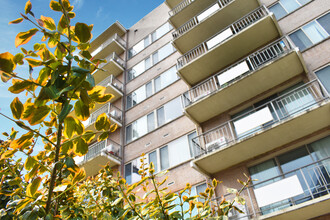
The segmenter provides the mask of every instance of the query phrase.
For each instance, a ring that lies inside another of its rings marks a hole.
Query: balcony
[[[185,111],[188,116],[198,123],[204,122],[262,93],[296,76],[306,72],[303,60],[299,51],[290,42],[288,38],[284,37],[251,54],[248,56],[193,87],[188,92],[188,97],[184,93],[185,107]]]
[[[281,176],[277,176],[255,184],[244,190],[241,195],[246,201],[246,205],[236,204],[244,213],[239,213],[233,209],[229,215],[229,219],[233,220],[244,219],[268,219],[275,220],[310,219],[327,214],[329,213],[330,201],[330,158],[326,158],[326,159],[301,167],[290,172],[285,173]],[[233,195],[227,195],[225,199],[234,200]],[[217,198],[217,202],[221,202],[221,198]]]
[[[242,18],[207,40],[188,52],[178,59],[177,63],[179,76],[191,85],[195,85],[210,76],[217,71],[224,68],[250,53],[272,41],[279,37],[281,33],[278,27],[275,17],[263,6],[262,6]]]
[[[199,14],[195,13],[189,17],[192,18],[184,24],[179,27],[176,31],[172,33],[174,41],[173,43],[179,51],[183,54],[187,52],[202,42],[206,40],[211,36],[215,35],[219,30],[223,30],[224,28],[242,17],[248,13],[254,10],[260,6],[258,0],[219,0],[211,4],[209,3],[210,6]],[[178,16],[182,14],[187,14],[184,9],[182,12],[170,19],[171,21]],[[191,4],[193,8],[193,3],[201,2],[203,1],[195,1]]]
[[[184,0],[165,0],[165,2],[169,7],[170,8],[172,9],[183,1]],[[194,1],[196,0],[192,0]]]
[[[110,168],[121,164],[121,158],[122,160],[121,151],[121,146],[118,144],[108,139],[106,140],[101,142],[97,142],[93,144],[90,146],[87,154],[81,157],[75,158],[75,160],[78,165],[79,166],[84,168],[87,176],[93,176],[97,174],[100,169],[108,163],[110,164]]]
[[[228,168],[234,165],[272,150],[317,131],[330,125],[330,120],[329,116],[330,108],[329,95],[318,80],[314,80],[295,89],[253,110],[248,112],[196,137],[193,141],[194,145],[192,149],[195,157],[193,163],[195,167],[207,173],[212,174]]]
[[[210,5],[216,1],[214,0],[183,0],[170,11],[169,10],[169,14],[170,18],[169,19],[174,27],[179,27],[197,14],[199,14],[202,10],[206,8]],[[231,1],[233,0],[221,0],[221,2]]]
[[[99,69],[95,70],[93,74],[96,83],[97,83],[101,81],[110,75],[117,76],[124,72],[125,67],[125,63],[116,53],[112,53],[111,55],[105,58],[106,63],[102,63],[99,65]]]
[[[105,104],[101,107],[97,109],[97,110],[90,114],[90,118],[82,123],[84,124],[86,130],[91,130],[96,131],[95,127],[93,125],[99,115],[106,113],[110,118],[111,124],[115,123],[116,124],[120,127],[122,127],[122,111],[109,103]]]
[[[123,83],[117,79],[112,75],[106,78],[97,85],[101,86],[106,87],[105,93],[108,94],[112,94],[115,96],[109,101],[112,103],[113,103],[119,99],[119,98],[123,97]]]
[[[101,44],[95,49],[94,50],[90,50],[91,55],[96,59],[103,59],[107,57],[109,53],[110,54],[115,53],[120,55],[121,54],[125,51],[126,43],[116,32],[114,35],[113,35]]]

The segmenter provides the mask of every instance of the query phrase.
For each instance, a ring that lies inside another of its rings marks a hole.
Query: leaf
[[[42,180],[42,178],[40,177],[35,178],[29,185],[28,185],[26,190],[27,196],[32,197],[36,194],[37,190],[39,187]]]
[[[90,73],[90,70],[81,68],[79,67],[74,66],[70,69],[74,72],[80,74],[85,74]]]
[[[15,46],[17,47],[24,44],[28,43],[31,39],[38,31],[38,29],[34,28],[26,32],[21,32],[16,36],[15,41]]]
[[[44,27],[49,30],[56,30],[56,26],[54,21],[53,18],[49,17],[44,17],[46,16],[41,15],[40,19],[44,22]]]
[[[25,4],[25,14],[26,14],[30,13],[32,8],[32,4],[31,4],[30,0]]]
[[[26,174],[24,180],[25,178],[26,183],[27,182],[31,181],[29,180],[35,177],[38,173],[39,167],[38,165],[35,165],[30,172]]]
[[[90,114],[89,110],[89,106],[86,105],[80,100],[76,102],[74,106],[75,112],[75,116],[76,114],[77,118],[83,121],[85,121],[89,118]]]
[[[233,194],[238,192],[237,189],[231,188],[227,188],[227,192]]]
[[[92,141],[95,137],[95,133],[91,131],[86,131],[82,136],[83,139],[88,143]]]
[[[15,55],[13,61],[14,59],[15,64],[21,64],[21,66],[24,62],[23,63],[24,55],[21,53],[19,53]]]
[[[52,10],[61,12],[62,10],[61,5],[56,1],[52,0],[50,3],[50,7]]]
[[[19,18],[14,20],[10,22],[8,23],[10,24],[17,24],[22,22],[23,20],[23,18]]]
[[[24,168],[29,171],[30,170],[34,167],[35,164],[37,164],[37,162],[33,157],[29,156],[28,157],[25,162],[24,164]]]
[[[62,0],[64,8],[65,8],[65,10],[69,12],[73,10],[74,7],[70,5],[69,1],[67,0]]]
[[[14,54],[13,56],[10,52],[0,53],[0,71],[2,71],[8,73],[12,73],[13,71],[16,67],[16,65],[14,61]]]
[[[41,123],[48,115],[51,109],[47,106],[45,106],[35,107],[33,104],[29,103],[24,106],[23,119],[28,120],[28,121],[30,124],[31,125],[35,125]]]
[[[89,73],[87,73],[86,80],[90,85],[92,87],[96,86],[95,85],[95,81],[93,75]]]
[[[43,63],[42,61],[30,58],[25,58],[25,59],[29,64],[30,66],[35,67],[41,66]]]
[[[22,115],[24,109],[23,105],[18,98],[17,96],[12,102],[10,105],[11,110],[14,118],[16,119],[20,119]]]
[[[74,141],[74,151],[78,156],[82,156],[86,154],[88,151],[88,145],[84,139],[80,138],[79,138]]]
[[[82,123],[78,120],[70,116],[68,116],[64,121],[64,134],[66,138],[72,138],[74,134],[76,134],[81,135],[83,132],[83,127]]]
[[[98,131],[103,130],[109,130],[110,126],[110,119],[108,118],[106,113],[102,113],[104,114],[99,115],[96,120],[95,125],[95,127]]]
[[[237,202],[239,204],[245,205],[245,199],[244,198],[240,196],[236,196],[235,198],[235,202]]]
[[[12,86],[8,88],[9,91],[15,94],[19,94],[20,93],[26,89],[32,88],[31,87],[33,84],[33,82],[28,80],[23,80],[25,81],[14,79],[13,78]]]
[[[79,182],[85,178],[86,176],[85,170],[84,169],[80,169],[80,170],[81,171],[77,172],[72,181],[73,185]]]
[[[23,135],[18,139],[15,140],[10,143],[10,147],[13,149],[21,148],[32,143],[33,136],[33,132],[29,132]]]
[[[73,107],[70,103],[69,105],[69,102],[66,102],[64,105],[62,110],[58,116],[59,120],[62,121],[65,119],[70,112]]]
[[[89,41],[91,38],[91,32],[88,25],[87,25],[83,23],[78,23],[80,22],[76,23],[75,28],[75,34],[81,43],[85,43]]]
[[[99,143],[101,141],[102,141],[106,140],[109,136],[109,132],[105,132],[101,134],[98,138]]]

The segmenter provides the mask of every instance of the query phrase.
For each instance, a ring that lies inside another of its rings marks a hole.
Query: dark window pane
[[[291,39],[297,47],[299,47],[300,50],[303,50],[311,46],[312,44],[312,43],[305,34],[302,30],[299,30],[289,35]]]
[[[131,163],[127,164],[125,166],[125,178],[128,184],[131,184],[132,182],[132,173],[131,175],[132,171],[132,167]]]
[[[328,92],[329,94],[330,92],[330,65],[316,72],[317,77],[319,78],[321,82]]]
[[[330,36],[330,13],[327,14],[316,20],[321,24],[321,25],[327,32]]]
[[[168,150],[168,146],[166,146],[160,149],[161,170],[163,170],[169,168],[169,159]]]
[[[309,164],[313,162],[312,159],[308,153],[306,148],[305,147],[301,147],[297,149],[284,154],[280,156],[278,156],[278,160],[281,166],[282,171],[285,173],[286,173],[304,166]]]
[[[279,19],[285,16],[287,13],[283,7],[278,3],[268,9],[270,10],[270,11],[274,13],[276,18]]]
[[[132,125],[130,125],[126,127],[126,142],[130,142],[132,139]]]
[[[132,107],[132,94],[131,94],[127,96],[126,99],[126,109],[128,109]]]

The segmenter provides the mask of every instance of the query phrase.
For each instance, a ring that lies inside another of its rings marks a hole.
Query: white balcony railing
[[[124,40],[116,33],[103,43],[97,48],[91,52],[91,55],[94,57],[96,55],[105,48],[111,43],[114,41],[116,41],[122,46],[125,48],[125,44],[126,44]]]
[[[175,15],[191,4],[191,3],[195,1],[196,0],[183,0],[170,11],[169,10],[169,15],[170,17]]]
[[[103,68],[105,66],[112,60],[119,64],[122,68],[125,68],[125,64],[124,60],[119,57],[114,51],[112,54],[105,58],[106,62],[107,63],[101,63],[99,66],[99,68]]]
[[[112,86],[119,90],[121,92],[123,92],[123,83],[112,75],[106,78],[97,85],[107,87],[111,85]]]
[[[231,211],[228,218],[232,220],[245,219],[258,219],[260,216],[276,212],[289,207],[294,208],[297,204],[301,205],[305,202],[311,203],[314,199],[322,197],[330,194],[330,158],[326,158],[302,167],[298,167],[292,171],[283,174],[260,182],[256,181],[255,184],[242,191],[241,196],[245,199],[246,203],[245,205],[235,203],[244,213],[240,213],[234,210]],[[225,198],[232,201],[234,199],[234,195],[226,195]],[[221,202],[221,198],[216,198],[216,202]],[[319,214],[315,213],[315,217]],[[300,213],[302,208],[300,207]]]
[[[95,111],[91,114],[89,119],[83,122],[84,126],[87,127],[94,123],[99,115],[105,113],[113,119],[115,119],[118,123],[122,123],[122,111],[109,103],[106,104],[102,106],[102,107]]]
[[[299,87],[261,106],[238,117],[232,119],[227,122],[200,135],[193,139],[193,145],[192,149],[194,157],[196,158],[209,153],[215,150],[225,148],[251,136],[257,132],[261,132],[282,123],[289,118],[293,118],[299,113],[313,108],[322,102],[329,99],[329,95],[322,85],[318,80],[314,80]]]
[[[206,9],[182,25],[175,31],[172,34],[174,40],[178,38],[182,35],[189,31],[191,29],[210,16],[214,14],[219,11],[230,3],[234,1],[235,0],[217,0],[216,2]],[[175,11],[177,13],[190,4],[193,1],[189,0],[191,1],[185,0],[187,1],[183,1],[181,5],[176,6],[179,8],[174,8],[170,13]],[[182,4],[188,2],[189,4]],[[180,7],[183,6],[185,7]]]
[[[227,39],[231,38],[239,33],[243,30],[265,17],[269,14],[268,10],[265,6],[261,6],[247,15],[235,22],[205,41],[186,53],[177,60],[177,65],[179,69],[183,67],[197,58],[201,56]]]
[[[287,37],[284,37],[276,41],[253,53],[245,58],[235,63],[229,67],[219,72],[200,83],[190,89],[187,94],[183,94],[185,102],[184,101],[185,108],[196,102],[200,100],[204,97],[212,93],[218,92],[223,89],[240,80],[244,77],[259,70],[263,66],[267,65],[280,57],[284,54],[292,51],[294,47]]]

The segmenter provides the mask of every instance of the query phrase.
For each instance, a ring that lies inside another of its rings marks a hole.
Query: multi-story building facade
[[[216,196],[225,195],[228,187],[240,187],[236,180],[245,178],[244,173],[258,180],[241,194],[246,200],[246,205],[239,205],[245,214],[231,213],[231,219],[248,219],[253,218],[268,219],[330,219],[330,18],[330,5],[328,0],[167,0],[130,28],[126,29],[117,21],[92,42],[90,51],[93,56],[108,60],[102,67],[106,71],[98,70],[94,73],[96,83],[107,87],[107,92],[114,94],[114,98],[105,105],[96,107],[85,126],[93,128],[93,123],[99,114],[106,112],[118,128],[107,141],[92,144],[88,153],[79,164],[85,168],[88,175],[95,175],[103,164],[109,163],[124,175],[129,184],[139,180],[138,172],[141,154],[145,153],[146,160],[155,164],[156,171],[169,170],[168,188],[174,192],[183,189],[188,181],[193,185],[193,194],[204,190],[208,181],[214,178],[224,181],[216,190]]]

